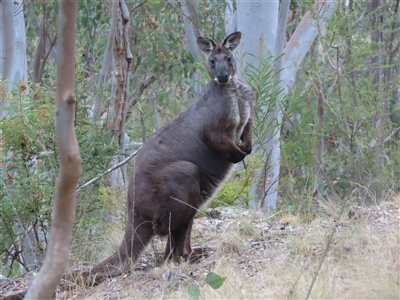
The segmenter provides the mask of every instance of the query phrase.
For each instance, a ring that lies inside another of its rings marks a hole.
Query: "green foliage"
[[[216,290],[220,288],[222,286],[226,279],[226,277],[222,277],[217,274],[213,272],[209,272],[206,276],[205,281],[212,289]],[[188,299],[191,300],[195,300],[199,299],[200,295],[200,290],[198,285],[196,284],[191,284],[188,288]]]
[[[0,120],[0,130],[2,134],[2,150],[6,155],[1,156],[1,167],[3,175],[1,199],[0,214],[0,234],[1,238],[0,247],[1,251],[7,252],[12,245],[17,245],[19,232],[16,227],[27,228],[32,225],[35,231],[47,234],[50,223],[55,182],[58,173],[57,150],[54,129],[54,93],[38,85],[35,90],[27,89],[26,85],[20,87],[14,96],[11,108],[14,112],[14,116]],[[81,153],[83,170],[80,183],[85,182],[104,170],[113,156],[117,153],[115,147],[111,145],[107,133],[87,121],[86,108],[77,106],[75,127]],[[77,215],[77,223],[82,224],[90,220],[91,224],[101,221],[93,218],[105,205],[97,200],[97,184],[83,192]],[[12,260],[4,263],[1,267],[4,271],[11,266]],[[77,231],[81,230],[77,227]]]
[[[188,288],[188,299],[191,300],[198,300],[200,296],[200,290],[198,285],[196,284],[191,284]]]
[[[244,165],[237,167],[231,179],[225,183],[221,189],[215,197],[211,203],[209,207],[213,208],[221,206],[243,206],[247,207],[250,200],[254,199],[250,194],[250,189],[252,185],[256,183],[259,178],[256,174],[256,171],[261,168],[264,162],[264,158],[260,154],[256,153],[253,153],[247,157]]]
[[[283,137],[282,141],[280,194],[282,208],[291,210],[312,213],[313,209],[312,196],[326,197],[333,193],[325,177],[326,175],[340,197],[344,197],[350,193],[359,204],[376,203],[389,192],[398,192],[399,169],[395,167],[400,159],[400,151],[397,130],[396,116],[399,108],[392,104],[399,87],[394,76],[397,65],[394,53],[394,44],[390,42],[393,34],[398,35],[400,29],[393,27],[394,18],[393,3],[383,2],[378,10],[370,12],[366,18],[359,19],[367,4],[362,2],[355,2],[353,8],[340,5],[328,23],[327,35],[319,37],[318,41],[307,56],[301,68],[296,86],[288,96],[285,104]],[[374,40],[374,33],[380,34],[386,38]],[[322,123],[318,118],[318,112],[324,112]],[[322,170],[315,159],[320,156]],[[394,55],[393,63],[389,62],[390,55]],[[318,101],[323,101],[319,108]]]
[[[222,277],[215,273],[211,272],[209,272],[206,277],[205,281],[211,288],[215,289],[215,290],[220,288],[226,279],[226,277]]]
[[[255,95],[256,103],[254,121],[255,122],[253,133],[255,141],[253,143],[258,147],[265,148],[267,140],[271,137],[271,133],[277,129],[279,125],[276,118],[271,118],[271,115],[276,114],[277,108],[282,106],[283,99],[280,95],[282,91],[278,88],[278,84],[273,82],[274,76],[274,71],[273,64],[277,58],[271,57],[265,57],[264,49],[260,49],[258,57],[248,53],[245,54],[255,59],[257,66],[250,64],[246,66],[245,73],[247,76],[247,82],[252,88]]]

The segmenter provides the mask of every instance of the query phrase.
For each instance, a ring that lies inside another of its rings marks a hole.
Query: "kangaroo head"
[[[236,64],[233,53],[233,50],[239,45],[241,37],[241,32],[236,32],[227,36],[222,43],[219,43],[214,40],[208,38],[202,37],[197,37],[196,41],[198,45],[202,52],[206,54],[207,60],[207,70],[212,79],[214,79],[217,83],[221,84],[225,84],[235,75],[236,69]]]

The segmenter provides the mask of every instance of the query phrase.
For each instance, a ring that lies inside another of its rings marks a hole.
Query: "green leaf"
[[[213,273],[214,272],[209,272],[206,277],[205,281],[208,285],[214,289],[219,289],[222,285],[226,279],[226,277],[222,277],[217,274]]]
[[[188,288],[188,292],[189,296],[188,299],[191,300],[198,300],[200,295],[200,290],[198,285],[196,284],[191,284]]]

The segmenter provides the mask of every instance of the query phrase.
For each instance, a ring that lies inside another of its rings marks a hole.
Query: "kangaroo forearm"
[[[252,133],[253,123],[251,119],[246,125],[244,128],[241,138],[242,143],[241,141],[240,149],[248,154],[251,153],[252,147]]]
[[[205,138],[206,144],[215,151],[219,153],[224,153],[230,155],[242,154],[243,152],[226,134],[222,134],[216,135],[212,134]]]

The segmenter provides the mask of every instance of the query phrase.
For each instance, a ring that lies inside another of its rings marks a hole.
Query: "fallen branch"
[[[78,192],[85,187],[97,181],[98,180],[102,177],[106,175],[125,164],[135,156],[140,149],[142,147],[140,147],[128,157],[119,163],[106,170],[106,171],[102,173],[96,177],[79,186],[76,190],[76,192]]]

